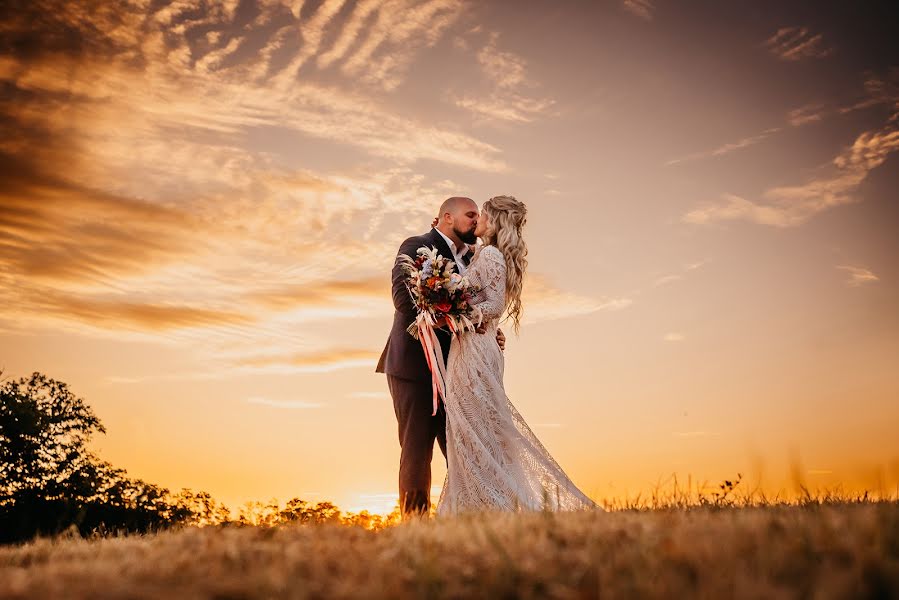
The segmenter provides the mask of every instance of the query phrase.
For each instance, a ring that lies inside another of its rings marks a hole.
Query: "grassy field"
[[[21,545],[0,548],[0,598],[213,598],[217,599],[310,598],[545,598],[687,598],[899,598],[899,502],[865,502],[729,507],[678,507],[586,513],[485,514],[400,524],[377,531],[343,525],[187,528],[142,536],[40,539]]]

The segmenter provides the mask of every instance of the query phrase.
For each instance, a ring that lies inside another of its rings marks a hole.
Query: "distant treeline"
[[[185,487],[177,495],[157,485],[128,477],[125,470],[116,468],[85,448],[94,432],[106,433],[105,428],[84,400],[75,396],[64,383],[35,372],[28,378],[0,382],[0,543],[13,543],[76,529],[81,536],[100,535],[117,532],[146,533],[178,526],[205,525],[275,525],[285,523],[340,523],[379,529],[399,519],[397,511],[386,517],[367,513],[343,513],[330,502],[309,503],[298,498],[291,499],[283,509],[276,503],[250,502],[240,509],[238,519],[232,519],[230,510],[205,492],[195,492]]]

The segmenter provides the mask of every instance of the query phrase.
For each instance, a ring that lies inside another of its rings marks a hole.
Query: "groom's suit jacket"
[[[376,372],[383,373],[400,378],[415,381],[426,381],[432,379],[420,341],[414,339],[406,330],[416,318],[417,312],[405,282],[407,276],[396,261],[392,271],[392,294],[395,311],[392,328],[384,350],[377,365]],[[450,260],[455,260],[453,253],[439,232],[432,228],[430,232],[420,236],[416,236],[406,239],[400,247],[397,258],[404,254],[414,259],[417,255],[418,248],[425,246],[429,248],[436,247],[439,254]],[[451,337],[449,332],[439,328],[435,330],[443,352],[444,360],[448,359]],[[471,255],[471,251],[463,257],[464,265],[468,265]]]

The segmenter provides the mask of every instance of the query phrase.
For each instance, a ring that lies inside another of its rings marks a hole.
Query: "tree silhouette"
[[[93,433],[105,433],[105,428],[83,399],[76,397],[64,383],[35,372],[29,377],[0,384],[0,543],[28,539],[38,534],[54,534],[73,525],[84,535],[98,529],[146,532],[179,523],[194,522],[204,518],[193,511],[197,502],[190,491],[180,497],[181,502],[171,502],[167,489],[136,479],[128,478],[126,472],[100,459],[86,448]],[[211,513],[218,514],[213,506]]]
[[[93,480],[96,476],[93,457],[86,449],[86,444],[94,431],[105,433],[105,428],[83,400],[74,396],[65,383],[55,381],[35,371],[30,378],[4,383],[0,389],[0,506],[38,496],[50,500],[66,497],[89,497],[94,490]]]
[[[216,525],[231,522],[230,510],[226,505],[219,503],[207,492],[195,492],[185,487],[175,498],[177,505],[186,509],[190,514],[183,520],[184,524],[201,526]]]

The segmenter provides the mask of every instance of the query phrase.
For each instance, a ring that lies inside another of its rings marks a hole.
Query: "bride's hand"
[[[503,350],[504,352],[506,339],[502,331],[498,327],[496,335],[496,340],[502,352]]]

